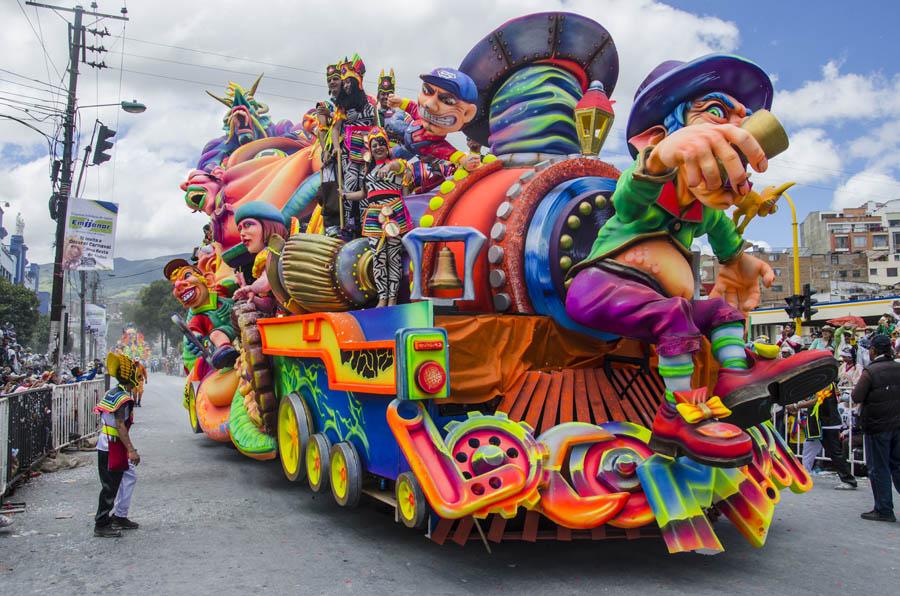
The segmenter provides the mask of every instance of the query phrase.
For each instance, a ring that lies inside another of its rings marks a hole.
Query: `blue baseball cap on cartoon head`
[[[442,67],[432,70],[431,73],[419,75],[422,80],[434,86],[451,92],[464,102],[471,103],[475,103],[478,99],[478,91],[473,79],[461,71],[448,67]]]

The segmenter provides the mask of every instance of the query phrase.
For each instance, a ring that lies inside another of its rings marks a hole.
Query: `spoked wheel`
[[[306,474],[306,468],[303,456],[306,448],[309,444],[312,427],[310,412],[303,399],[295,393],[291,393],[281,401],[278,411],[277,437],[279,457],[285,476],[291,481],[300,481],[304,479]]]
[[[420,530],[425,528],[428,516],[428,506],[419,483],[412,472],[403,472],[397,479],[395,485],[395,494],[399,518],[406,527]]]
[[[194,433],[197,434],[202,433],[203,431],[200,425],[196,409],[196,394],[192,383],[188,382],[186,389],[188,393],[188,400],[189,422]]]
[[[305,459],[307,479],[310,487],[314,492],[321,492],[328,488],[329,478],[329,456],[331,449],[331,444],[328,438],[324,434],[316,433],[311,436],[308,444],[305,450]]]
[[[359,503],[362,485],[362,466],[356,449],[350,442],[339,442],[332,447],[330,453],[330,470],[331,490],[335,500],[341,507],[354,507]]]

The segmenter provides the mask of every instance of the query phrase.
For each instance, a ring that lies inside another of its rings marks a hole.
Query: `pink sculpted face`
[[[238,226],[238,230],[241,242],[247,249],[250,254],[256,254],[260,252],[264,249],[263,228],[259,220],[251,218],[242,219]]]
[[[201,211],[209,215],[213,214],[215,207],[215,199],[222,186],[222,180],[215,169],[211,174],[200,170],[193,170],[189,175],[187,180],[179,186],[185,193],[184,198],[187,205],[192,211]]]

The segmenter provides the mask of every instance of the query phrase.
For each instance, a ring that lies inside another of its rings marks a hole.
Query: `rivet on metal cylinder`
[[[491,238],[496,241],[500,241],[504,238],[506,230],[506,226],[504,224],[497,222],[492,226],[491,231]]]
[[[495,246],[490,247],[488,251],[488,261],[492,264],[497,264],[503,260],[504,253],[504,249],[500,246]]]
[[[581,214],[585,216],[590,215],[593,210],[593,206],[589,202],[585,201],[579,204],[578,209]]]
[[[574,230],[579,228],[581,224],[580,218],[576,215],[570,215],[567,219],[567,225],[570,229]]]
[[[489,279],[490,285],[494,288],[498,288],[503,286],[506,282],[506,275],[502,270],[496,269],[490,271],[489,275]]]
[[[560,237],[559,242],[560,249],[567,250],[571,249],[574,243],[573,237],[567,234],[565,234]]]
[[[497,311],[505,311],[509,309],[511,305],[511,300],[509,296],[505,293],[501,293],[494,296],[493,300],[494,306]]]
[[[503,201],[498,207],[496,212],[496,216],[501,219],[507,219],[511,215],[513,208],[511,203],[507,201]]]

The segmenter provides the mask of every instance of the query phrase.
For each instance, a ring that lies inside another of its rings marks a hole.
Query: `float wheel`
[[[412,472],[404,472],[398,476],[395,485],[395,495],[397,503],[397,509],[399,518],[406,527],[414,529],[424,529],[428,516],[428,507],[423,492],[419,483]]]
[[[311,436],[305,451],[305,459],[307,479],[310,487],[314,492],[321,492],[328,487],[329,477],[329,454],[331,450],[331,444],[328,438],[324,434],[316,433]]]
[[[189,422],[194,433],[198,434],[203,432],[201,425],[200,427],[199,419],[196,408],[196,394],[192,384],[188,383],[188,387],[187,390],[189,395],[188,402]]]
[[[294,392],[282,399],[278,409],[277,430],[277,437],[279,457],[285,477],[291,481],[302,481],[306,474],[306,468],[303,456],[310,439],[312,424],[308,409],[303,399]]]
[[[336,444],[331,448],[329,470],[332,495],[337,503],[343,507],[354,507],[358,505],[361,496],[362,482],[362,465],[357,450],[351,443],[345,441]]]

